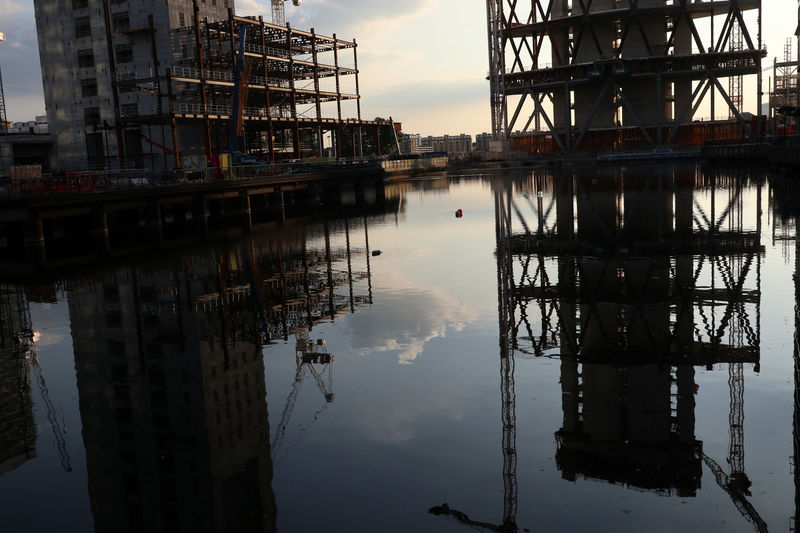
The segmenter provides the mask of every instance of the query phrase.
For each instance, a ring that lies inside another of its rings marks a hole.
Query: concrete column
[[[284,192],[278,187],[277,193],[279,198],[280,208],[280,216],[279,221],[282,226],[285,223],[286,219],[285,203]]]
[[[147,206],[147,228],[151,237],[151,241],[154,246],[159,247],[163,244],[163,233],[162,214],[160,205],[155,201]]]
[[[24,231],[24,243],[25,255],[27,262],[35,266],[43,266],[47,261],[45,240],[42,221],[37,215],[25,222]]]
[[[561,175],[557,186],[556,195],[556,212],[557,238],[565,240],[570,240],[574,238],[574,206],[573,202],[574,196],[573,177],[570,175]]]
[[[92,236],[95,243],[96,253],[99,258],[103,258],[108,256],[110,252],[109,232],[106,212],[104,206],[97,206],[92,209],[91,217],[92,219]]]
[[[252,231],[252,224],[251,207],[250,198],[246,191],[240,191],[240,212],[241,224],[243,232],[248,233]]]
[[[194,200],[192,207],[193,211],[193,217],[197,226],[197,230],[202,237],[207,237],[209,233],[208,216],[208,204],[204,196],[198,195]]]

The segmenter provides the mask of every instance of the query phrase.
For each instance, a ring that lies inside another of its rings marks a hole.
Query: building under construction
[[[74,0],[65,8],[53,0],[35,0],[35,6],[48,120],[57,141],[61,169],[110,168],[138,168],[165,170],[182,167],[204,167],[226,152],[257,152],[263,160],[294,159],[311,155],[323,155],[323,134],[331,155],[361,157],[380,145],[380,123],[361,120],[356,42],[295,29],[283,20],[283,0],[273,0],[273,20],[236,16],[232,0],[171,0],[164,5],[145,0]]]
[[[761,45],[761,0],[525,0],[487,0],[492,129],[495,141],[511,141],[511,147],[532,152],[631,149],[679,145],[699,145],[709,139],[735,139],[760,135],[761,120],[743,112],[744,77],[756,77],[757,114],[761,108],[761,60],[766,54]],[[701,105],[712,119],[696,122]],[[723,108],[726,120],[715,120]]]
[[[798,87],[797,83],[798,73],[798,63],[792,52],[792,38],[787,38],[784,45],[784,53],[782,61],[774,58],[772,83],[769,100],[770,118],[775,120],[772,123],[773,129],[770,133],[783,135],[790,134],[796,134],[797,130],[796,123],[797,119],[780,112],[781,108],[790,107],[797,107],[798,99]]]

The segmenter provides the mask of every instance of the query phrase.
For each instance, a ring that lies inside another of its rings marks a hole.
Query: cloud
[[[383,294],[373,305],[374,309],[367,313],[356,313],[347,324],[350,334],[350,348],[362,354],[391,352],[396,353],[398,364],[405,365],[412,364],[424,351],[426,344],[433,339],[446,337],[448,331],[461,331],[469,324],[478,318],[478,310],[460,302],[450,294],[438,288],[421,288],[414,282],[396,277],[392,280],[383,280],[393,289]]]
[[[401,1],[391,0],[304,0],[301,7],[293,7],[290,1],[286,3],[287,20],[291,21],[295,26],[316,26],[320,32],[362,29],[365,23],[374,24],[388,20],[394,21],[419,14],[432,5],[433,0],[407,0]]]
[[[7,20],[5,17],[21,13],[32,12],[31,4],[28,2],[17,0],[0,0],[0,11],[4,16],[4,21]],[[0,31],[8,32],[10,28],[15,27],[12,25],[8,25],[6,29],[0,28]]]
[[[431,80],[422,81],[388,86],[384,91],[370,94],[370,104],[378,107],[383,106],[390,108],[425,108],[456,104],[485,99],[488,92],[488,83],[482,80],[462,82],[446,82]]]
[[[38,48],[37,35],[32,3],[15,0],[0,0],[0,13],[2,13],[2,26],[0,30],[6,34],[7,41],[0,42],[0,70],[2,71],[7,113],[11,121],[32,121],[34,116],[44,114],[44,104]]]

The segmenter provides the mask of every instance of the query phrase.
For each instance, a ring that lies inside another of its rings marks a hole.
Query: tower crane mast
[[[284,26],[286,25],[285,12],[284,2],[288,0],[271,0],[272,12],[272,22],[277,25]],[[294,6],[301,6],[301,0],[292,0]]]
[[[2,75],[0,72],[0,133],[6,132],[8,119],[6,111],[5,100],[2,79]],[[6,38],[4,33],[0,32],[0,42],[4,41]]]

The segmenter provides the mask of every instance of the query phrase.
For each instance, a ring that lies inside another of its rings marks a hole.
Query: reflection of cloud
[[[65,335],[51,330],[38,330],[34,332],[34,339],[35,343],[38,348],[54,345],[61,343],[65,340]]]
[[[18,13],[21,13],[27,11],[26,7],[26,2],[21,1],[7,0],[0,0],[0,12],[7,16]],[[10,28],[7,28],[2,31],[8,32]]]
[[[468,307],[446,292],[436,288],[421,290],[417,288],[403,290],[404,283],[391,284],[392,292],[383,293],[368,312],[355,314],[350,321],[351,337],[351,348],[365,354],[376,352],[397,352],[398,364],[411,364],[424,350],[425,344],[434,338],[444,338],[448,330],[459,331],[478,317],[477,309]]]

